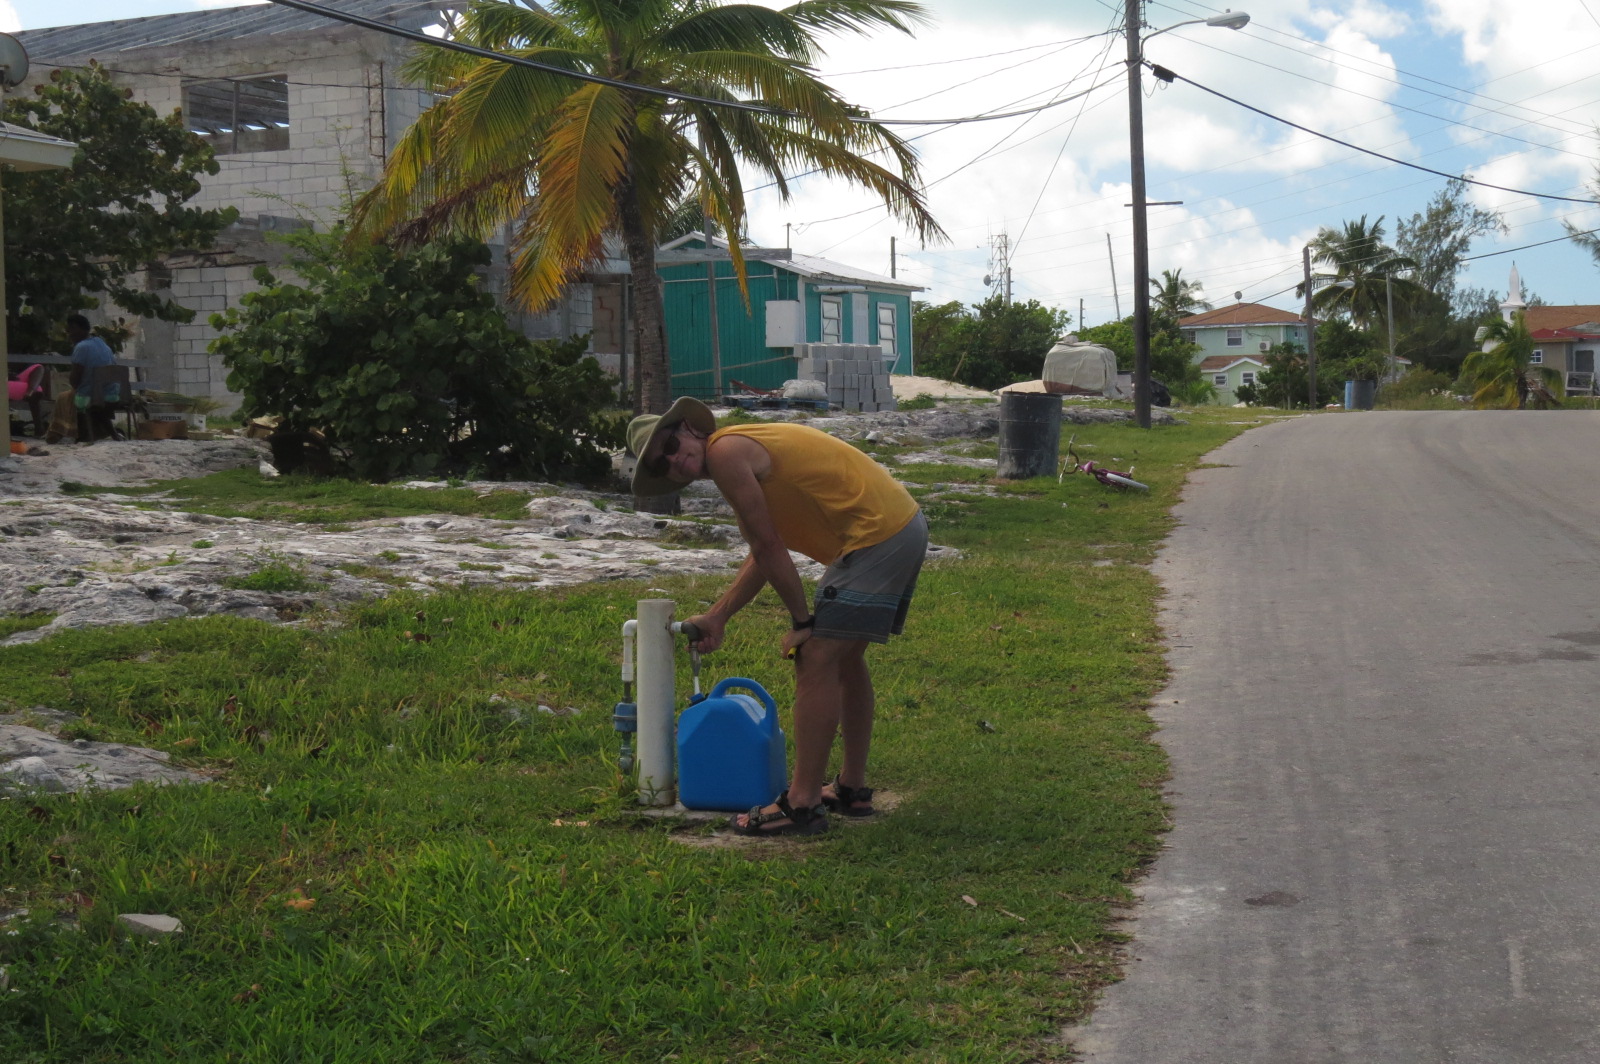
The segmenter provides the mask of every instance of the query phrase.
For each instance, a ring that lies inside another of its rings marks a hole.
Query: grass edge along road
[[[671,596],[684,616],[715,596],[728,577],[682,576],[543,592],[504,590],[401,594],[291,628],[223,618],[68,632],[35,645],[0,648],[0,686],[11,709],[42,704],[79,714],[71,735],[151,745],[218,776],[208,785],[0,801],[0,910],[29,909],[0,936],[0,1058],[9,1061],[652,1061],[959,1062],[1067,1059],[1059,1033],[1117,973],[1110,910],[1160,843],[1165,765],[1145,707],[1164,680],[1151,561],[1184,478],[1205,453],[1244,429],[1234,411],[1182,412],[1189,424],[1143,432],[1125,425],[1076,428],[1083,456],[1136,472],[1151,494],[1118,493],[1081,476],[997,485],[996,496],[952,493],[948,485],[989,481],[988,473],[953,465],[900,467],[932,518],[935,542],[962,548],[967,557],[926,569],[905,636],[869,654],[881,694],[872,783],[899,798],[893,814],[835,827],[819,840],[719,845],[712,831],[637,817],[617,772],[609,711],[618,694],[619,627],[639,597]],[[793,675],[776,654],[782,611],[769,591],[734,622],[727,648],[707,658],[708,679],[746,675],[768,686],[787,716]],[[185,933],[157,943],[128,936],[114,918],[127,911],[180,916]]]

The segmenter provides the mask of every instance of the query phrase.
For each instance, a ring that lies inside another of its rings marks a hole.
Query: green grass
[[[455,590],[424,598],[403,592],[294,629],[224,618],[66,632],[38,645],[0,648],[0,688],[16,706],[43,704],[79,713],[94,736],[154,746],[218,776],[206,785],[0,802],[1,907],[32,910],[0,944],[13,989],[0,1016],[0,1061],[626,1062],[987,1062],[1065,1059],[1054,1037],[1113,975],[1117,932],[1108,912],[1159,844],[1165,765],[1144,706],[1163,681],[1153,582],[1144,564],[1169,528],[1167,508],[1198,456],[1237,432],[1230,412],[1151,432],[1113,425],[1078,432],[1101,455],[1137,463],[1150,495],[1112,492],[1083,477],[1041,479],[933,512],[935,541],[962,548],[965,559],[925,569],[906,635],[870,655],[880,695],[872,783],[901,798],[894,813],[802,843],[696,846],[706,831],[640,818],[615,767],[618,631],[638,598],[667,594],[686,615],[717,595],[730,577],[674,576],[553,591]],[[734,622],[727,647],[707,659],[708,677],[754,676],[787,708],[793,677],[777,653],[783,612],[768,592]],[[149,945],[119,931],[117,912],[169,913],[184,920],[183,936]],[[575,716],[506,712],[535,704],[578,708]]]
[[[142,497],[163,494],[158,505],[226,517],[246,517],[267,521],[330,524],[429,514],[447,514],[509,520],[522,518],[530,497],[525,491],[496,491],[480,498],[474,491],[456,486],[428,489],[417,489],[302,476],[264,478],[254,468],[240,468],[203,477],[164,482],[144,487],[77,489]]]
[[[264,556],[266,560],[260,567],[245,576],[225,579],[222,586],[235,589],[271,592],[301,592],[319,589],[324,585],[312,579],[302,565],[273,552],[267,552]]]

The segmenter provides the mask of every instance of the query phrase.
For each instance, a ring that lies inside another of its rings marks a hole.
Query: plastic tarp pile
[[[1108,348],[1098,345],[1078,342],[1075,334],[1058,341],[1046,355],[1041,379],[1046,392],[1057,394],[1082,395],[1098,395],[1114,398],[1120,395],[1115,354]]]

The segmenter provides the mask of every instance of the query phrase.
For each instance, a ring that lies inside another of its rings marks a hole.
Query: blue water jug
[[[718,682],[704,699],[691,703],[680,716],[677,727],[678,788],[679,800],[686,808],[740,812],[771,803],[786,787],[784,735],[778,723],[776,703],[761,685],[747,678],[731,677]],[[728,694],[738,688],[751,694]]]

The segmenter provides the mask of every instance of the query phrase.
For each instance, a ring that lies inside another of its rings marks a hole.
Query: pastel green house
[[[1303,318],[1298,314],[1260,304],[1239,303],[1179,319],[1178,325],[1185,339],[1199,345],[1194,361],[1223,356],[1260,358],[1276,344],[1292,343],[1305,350],[1306,332]]]
[[[912,336],[912,295],[923,288],[818,257],[791,252],[784,259],[746,258],[748,306],[727,258],[711,260],[715,281],[708,279],[707,261],[672,261],[706,249],[701,234],[692,234],[661,246],[657,269],[663,280],[663,299],[672,394],[709,398],[732,391],[731,379],[757,388],[775,389],[798,375],[797,344],[870,344],[883,348],[894,375],[914,372]],[[713,382],[711,325],[714,306],[721,382]],[[713,237],[713,248],[726,251],[726,242]]]
[[[1236,403],[1236,390],[1243,385],[1256,385],[1265,366],[1265,354],[1277,344],[1293,344],[1304,351],[1306,344],[1306,331],[1303,318],[1299,315],[1261,304],[1238,303],[1180,319],[1178,325],[1184,338],[1196,344],[1198,349],[1193,358],[1199,365],[1203,379],[1216,387],[1219,403],[1230,406]]]
[[[1200,363],[1202,379],[1212,384],[1217,392],[1217,403],[1230,406],[1237,402],[1236,391],[1240,386],[1257,384],[1265,365],[1263,357],[1233,356],[1222,355],[1206,357]]]

